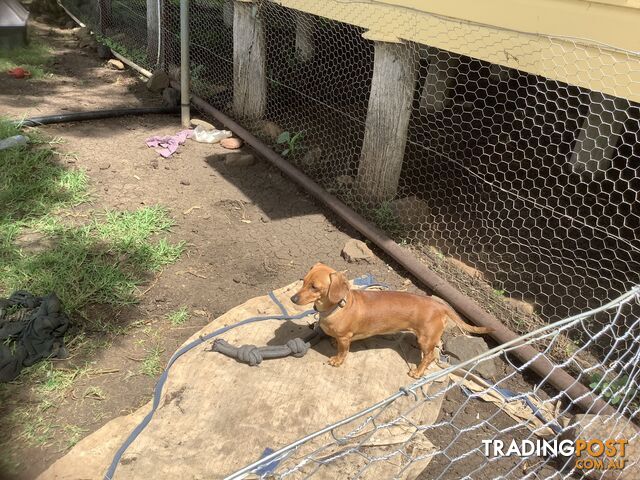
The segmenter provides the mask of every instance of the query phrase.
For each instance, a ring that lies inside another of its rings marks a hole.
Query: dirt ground
[[[148,136],[172,134],[182,129],[176,116],[147,116],[55,125],[41,128],[44,134],[64,140],[57,148],[68,155],[60,157],[68,168],[83,168],[90,177],[93,202],[76,208],[74,212],[80,219],[89,207],[127,210],[154,204],[166,205],[176,222],[169,239],[186,242],[187,248],[179,262],[170,266],[142,287],[138,305],[115,311],[95,307],[90,313],[115,326],[137,325],[126,334],[111,337],[89,357],[58,361],[59,368],[90,360],[94,374],[78,378],[63,400],[53,407],[56,425],[75,425],[81,438],[101,427],[112,418],[133,411],[150,399],[155,379],[139,373],[145,342],[152,331],[160,341],[161,361],[165,362],[183,341],[215,317],[246,300],[299,279],[318,260],[339,269],[348,269],[349,278],[368,273],[395,289],[417,290],[400,268],[378,252],[369,264],[348,264],[339,256],[346,239],[360,236],[311,199],[273,167],[258,158],[253,166],[238,168],[227,167],[223,161],[228,152],[221,147],[189,141],[173,156],[164,160],[143,143]],[[58,29],[34,21],[31,29],[53,48],[52,76],[28,81],[3,78],[0,100],[1,114],[16,118],[92,109],[160,105],[160,95],[150,93],[135,72],[111,70],[89,49],[79,49],[73,29]],[[25,445],[14,460],[20,465],[15,479],[31,479],[68,451],[53,442],[40,446]],[[165,315],[185,306],[192,315],[180,328],[169,325]],[[88,389],[99,389],[104,395],[86,395]],[[435,461],[429,469],[438,468]]]
[[[402,288],[405,277],[378,255],[370,264],[348,264],[339,256],[345,240],[358,234],[334,218],[266,162],[259,160],[252,166],[238,169],[226,167],[223,162],[227,150],[219,146],[189,142],[170,158],[164,159],[143,143],[148,136],[173,134],[181,130],[179,118],[174,116],[146,116],[47,126],[40,130],[47,135],[61,138],[64,142],[56,148],[71,155],[62,160],[70,168],[83,168],[91,178],[93,205],[77,207],[76,214],[81,216],[87,208],[133,209],[146,205],[164,204],[177,222],[170,236],[171,241],[186,241],[187,249],[181,260],[150,281],[137,306],[110,313],[96,307],[94,315],[116,315],[113,319],[103,319],[121,325],[140,323],[140,328],[111,342],[91,359],[94,371],[113,372],[78,380],[65,400],[55,407],[56,424],[73,424],[81,428],[83,436],[97,429],[114,417],[134,410],[149,399],[154,385],[154,378],[135,373],[144,354],[141,345],[150,328],[161,330],[163,364],[184,340],[212,319],[238,304],[302,277],[312,264],[320,260],[339,269],[347,269],[350,277],[368,273],[396,288]],[[160,95],[150,93],[135,72],[111,70],[90,50],[78,49],[73,29],[58,29],[34,22],[32,29],[53,47],[52,77],[39,80],[3,79],[4,87],[0,93],[0,111],[9,117],[20,118],[65,112],[109,108],[160,105]],[[25,446],[21,453],[19,479],[32,479],[65,452],[53,445],[35,448]],[[164,316],[182,306],[195,313],[185,325],[177,328],[169,326]],[[88,387],[97,387],[106,394],[103,399],[82,396]],[[82,360],[71,358],[61,365]]]

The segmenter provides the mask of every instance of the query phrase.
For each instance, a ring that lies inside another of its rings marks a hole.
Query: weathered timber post
[[[258,14],[258,6],[250,1],[244,1],[236,0],[234,4],[234,20],[233,33],[234,45],[233,49],[234,73],[234,98],[233,102],[235,115],[240,118],[251,119],[259,119],[264,116],[266,105],[267,91],[265,34],[262,20]]]
[[[147,39],[147,57],[150,64],[155,65],[160,63],[159,51],[160,47],[160,34],[161,30],[159,22],[160,22],[161,0],[146,0]]]
[[[588,114],[580,124],[580,130],[570,160],[573,172],[580,174],[586,180],[599,180],[604,178],[606,171],[610,168],[619,138],[624,126],[624,122],[627,117],[625,100],[597,92],[591,92],[589,96],[590,101]]]
[[[391,199],[396,195],[404,156],[408,125],[410,119],[416,72],[416,63],[410,47],[402,43],[391,43],[384,41],[376,41],[373,74],[366,121],[364,138],[358,171],[357,188],[367,202],[377,204]]]

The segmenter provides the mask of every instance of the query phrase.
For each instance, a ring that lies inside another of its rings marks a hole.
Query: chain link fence
[[[326,189],[385,230],[394,239],[519,334],[526,334],[582,312],[593,311],[575,321],[558,323],[528,340],[541,347],[541,353],[610,400],[605,387],[630,370],[624,401],[617,402],[618,412],[637,418],[636,376],[640,309],[633,295],[612,310],[592,310],[640,283],[640,209],[640,54],[582,39],[526,33],[452,21],[436,15],[377,2],[258,1],[194,0],[190,2],[190,68],[192,92],[235,119]],[[395,462],[398,475],[419,464],[445,478],[460,478],[464,475],[546,477],[547,460],[532,468],[527,459],[476,461],[477,448],[460,442],[460,435],[520,435],[522,439],[537,435],[536,429],[556,432],[550,423],[571,412],[573,408],[547,389],[545,380],[518,399],[557,409],[534,427],[528,422],[508,423],[509,413],[500,406],[488,418],[466,419],[491,388],[468,394],[475,368],[490,357],[469,365],[466,373],[443,370],[402,395],[323,434],[285,451],[276,471],[283,478],[307,477],[318,471],[340,472],[347,457],[356,476]],[[93,29],[108,46],[149,70],[162,68],[177,80],[180,61],[179,0],[61,0],[64,6]],[[427,425],[410,419],[424,404],[457,395],[463,406]],[[370,438],[401,423],[416,430],[397,447],[378,453]],[[502,384],[518,378],[525,367],[511,362]],[[424,433],[441,443],[423,444]],[[592,382],[593,369],[607,381]],[[418,435],[421,443],[409,451]]]

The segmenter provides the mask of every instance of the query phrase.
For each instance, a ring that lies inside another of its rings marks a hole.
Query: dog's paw
[[[411,368],[408,374],[411,377],[415,379],[417,379],[421,378],[421,376],[417,368]]]
[[[344,360],[338,357],[339,356],[334,356],[329,359],[328,364],[334,367],[338,367],[342,364]]]

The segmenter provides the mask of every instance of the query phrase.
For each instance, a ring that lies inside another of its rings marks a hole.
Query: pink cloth
[[[146,140],[146,145],[151,148],[154,148],[156,152],[160,154],[163,158],[167,158],[177,151],[179,145],[184,144],[187,139],[193,135],[193,131],[189,129],[183,130],[172,136],[155,136],[151,137]]]

